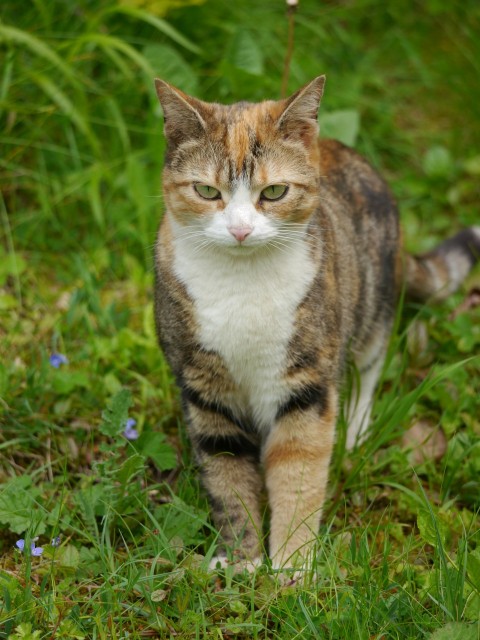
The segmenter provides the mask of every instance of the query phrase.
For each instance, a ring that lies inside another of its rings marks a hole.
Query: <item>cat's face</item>
[[[246,254],[263,246],[281,246],[305,233],[306,226],[319,197],[318,187],[319,173],[317,136],[318,128],[316,117],[325,80],[321,76],[288,99],[276,102],[271,101],[258,104],[239,103],[231,106],[209,104],[190,97],[162,81],[155,82],[165,115],[165,129],[168,145],[163,181],[166,206],[174,221],[175,232],[191,239],[200,248],[221,247],[233,253]]]

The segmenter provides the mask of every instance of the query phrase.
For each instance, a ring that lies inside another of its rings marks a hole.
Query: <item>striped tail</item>
[[[418,256],[406,255],[405,265],[406,269],[406,293],[408,297],[415,300],[424,301],[428,299],[442,300],[457,289],[473,267],[480,259],[480,226],[474,226],[465,229],[445,241],[433,250],[425,254]]]

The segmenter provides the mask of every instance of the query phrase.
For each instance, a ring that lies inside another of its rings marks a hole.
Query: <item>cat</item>
[[[440,298],[455,290],[480,256],[480,227],[467,228],[426,255],[415,257],[402,252],[397,207],[387,186],[374,169],[353,150],[333,140],[318,140],[317,114],[326,78],[320,75],[287,99],[257,103],[241,102],[228,106],[203,102],[158,79],[155,86],[164,112],[167,147],[163,176],[163,190],[166,208],[156,243],[155,314],[159,341],[180,389],[183,412],[216,525],[225,545],[211,561],[211,568],[227,566],[232,557],[250,570],[262,563],[262,488],[266,488],[270,513],[269,555],[274,569],[306,566],[313,549],[324,503],[339,406],[339,391],[348,358],[352,356],[362,383],[349,404],[348,449],[360,441],[369,423],[372,398],[382,367],[400,293],[404,282],[407,294],[417,299]]]

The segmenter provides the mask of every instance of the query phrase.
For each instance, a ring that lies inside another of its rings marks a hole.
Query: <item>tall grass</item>
[[[480,323],[474,295],[464,298],[469,287],[480,287],[478,268],[464,289],[438,308],[405,307],[399,321],[375,409],[371,438],[355,453],[345,456],[340,423],[326,512],[319,537],[315,570],[302,588],[283,587],[266,564],[253,576],[206,572],[217,539],[196,474],[170,374],[156,344],[152,305],[152,247],[163,206],[160,181],[164,145],[161,113],[152,86],[157,75],[206,100],[257,100],[280,96],[288,30],[284,2],[155,0],[36,2],[24,7],[8,0],[0,5],[0,638],[315,638],[479,638],[480,590],[479,484],[480,460]],[[302,0],[297,13],[288,91],[325,71],[328,79],[321,118],[322,132],[356,146],[387,176],[400,203],[407,246],[420,252],[463,225],[478,224],[480,149],[478,72],[480,11],[476,3],[324,2]],[[430,449],[403,436],[413,423],[434,447]],[[139,440],[128,441],[123,434],[127,418],[135,419]],[[55,369],[49,356],[62,353],[69,361]],[[45,549],[39,557],[29,552],[31,543]],[[23,553],[15,544],[25,539]]]

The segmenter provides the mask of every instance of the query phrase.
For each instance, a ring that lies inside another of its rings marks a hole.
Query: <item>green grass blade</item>
[[[88,33],[79,38],[78,43],[86,43],[98,45],[100,47],[106,52],[110,50],[117,51],[122,53],[144,71],[149,78],[155,73],[148,60],[133,47],[116,36],[100,33]]]
[[[475,358],[468,358],[462,361],[443,367],[435,367],[429,375],[414,389],[400,398],[395,399],[382,415],[375,419],[374,426],[371,430],[372,437],[365,443],[365,455],[360,458],[357,465],[352,469],[345,483],[346,488],[354,485],[361,471],[379,448],[398,436],[399,426],[404,424],[408,417],[409,411],[414,405],[427,391],[446,378],[455,370],[464,366]]]
[[[114,13],[124,14],[149,24],[178,44],[195,54],[201,54],[202,50],[168,23],[168,22],[151,14],[144,10],[122,4],[111,8],[105,11],[103,15]]]
[[[91,129],[87,119],[82,114],[62,90],[48,77],[42,74],[36,73],[29,74],[31,78],[59,108],[77,127],[87,138],[95,153],[99,152],[100,146],[99,141]]]
[[[48,61],[74,85],[80,85],[73,69],[67,64],[61,58],[51,47],[41,40],[27,32],[17,28],[5,25],[0,23],[0,42],[4,42],[26,48],[35,55]]]

